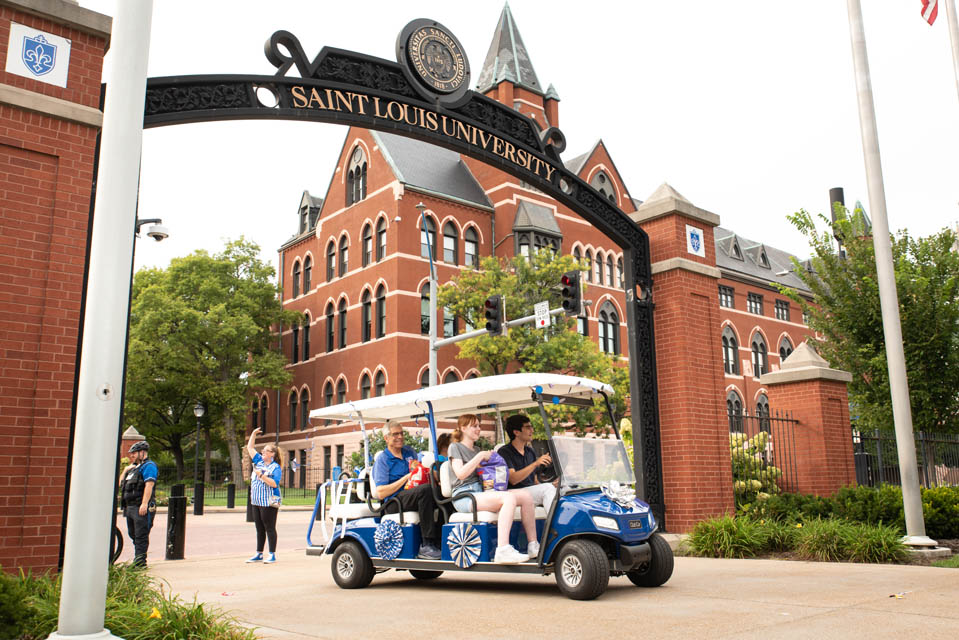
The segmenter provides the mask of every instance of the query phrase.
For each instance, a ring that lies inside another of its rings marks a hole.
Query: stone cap
[[[147,439],[141,434],[132,426],[130,426],[123,432],[122,436],[122,440],[144,441]]]
[[[639,224],[675,213],[681,214],[698,222],[715,227],[721,223],[718,215],[694,205],[670,185],[664,182],[641,204],[637,208],[635,212],[628,214],[633,221]]]
[[[112,17],[80,6],[73,0],[0,0],[0,5],[8,6],[20,11],[37,16],[82,32],[109,40],[112,26]]]
[[[829,368],[829,363],[818,354],[807,342],[803,342],[782,363],[780,370],[762,375],[759,382],[764,385],[771,385],[792,382],[816,380],[826,380],[849,383],[853,380],[850,372]]]

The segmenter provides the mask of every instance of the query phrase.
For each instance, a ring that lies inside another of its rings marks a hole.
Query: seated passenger
[[[532,496],[534,505],[541,505],[548,513],[556,494],[556,487],[551,483],[541,483],[536,477],[537,470],[545,470],[553,463],[548,453],[538,457],[530,444],[533,437],[533,428],[528,417],[522,414],[516,414],[506,419],[505,428],[511,443],[501,447],[498,452],[506,461],[510,469],[508,479],[511,487],[528,491]]]
[[[451,466],[456,478],[453,487],[453,504],[457,511],[468,513],[472,511],[472,503],[467,494],[475,496],[477,509],[483,511],[498,511],[498,542],[493,562],[504,564],[514,564],[529,561],[529,555],[518,551],[508,542],[516,506],[520,506],[522,523],[529,541],[529,554],[538,555],[539,545],[537,541],[535,525],[535,509],[530,494],[525,491],[483,491],[483,485],[476,471],[479,465],[490,458],[492,451],[478,451],[473,447],[480,434],[480,424],[477,415],[465,414],[460,417],[452,438],[453,442],[449,448]]]
[[[442,433],[437,439],[437,448],[438,460],[441,462],[448,459],[448,449],[452,439],[451,433]]]
[[[416,511],[419,515],[419,523],[422,541],[418,553],[418,558],[431,559],[438,559],[442,556],[439,549],[440,529],[434,514],[436,503],[429,483],[409,489],[404,488],[411,475],[409,470],[410,462],[417,459],[417,454],[412,448],[404,445],[402,425],[394,424],[383,427],[387,448],[374,462],[372,476],[376,486],[376,498],[385,503],[388,498],[396,497],[403,511]],[[386,513],[394,513],[399,510],[396,501],[391,501],[386,508]]]

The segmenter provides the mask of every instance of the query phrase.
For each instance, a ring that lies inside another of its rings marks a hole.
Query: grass
[[[256,640],[253,630],[243,627],[232,617],[202,603],[187,602],[166,592],[163,586],[148,574],[127,564],[110,567],[105,608],[105,627],[115,635],[130,640],[180,639],[201,640]],[[18,603],[18,610],[25,615],[16,620],[6,616],[0,617],[0,630],[5,638],[16,640],[39,640],[47,637],[57,628],[60,590],[60,575],[34,575],[20,573],[19,577],[12,576],[0,577],[24,596]]]
[[[944,568],[959,568],[959,555],[954,555],[947,559],[936,561],[932,563],[932,566]]]

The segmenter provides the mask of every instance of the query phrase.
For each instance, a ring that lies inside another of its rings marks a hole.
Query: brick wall
[[[0,431],[0,467],[6,471],[0,479],[0,564],[5,570],[51,568],[57,565],[65,494],[73,394],[94,157],[97,128],[0,102]],[[97,106],[105,37],[0,5],[0,48],[6,52],[11,20],[71,39],[70,73],[66,90],[0,71],[0,85],[88,107]],[[65,12],[93,14],[74,6]]]

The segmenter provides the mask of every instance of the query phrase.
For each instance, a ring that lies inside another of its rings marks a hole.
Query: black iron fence
[[[852,434],[857,485],[876,486],[883,483],[900,485],[901,479],[896,439],[894,431],[872,430],[858,430],[853,427]],[[959,485],[959,435],[924,432],[914,433],[915,448],[920,484],[927,488]]]
[[[734,491],[737,505],[748,503],[765,496],[783,492],[796,491],[797,487],[795,428],[798,423],[789,413],[776,411],[754,415],[730,411],[727,415],[730,428],[730,451]]]
[[[284,474],[281,484],[281,492],[285,499],[292,498],[304,498],[315,499],[318,487],[327,477],[323,470],[299,466],[293,471],[291,465],[285,465]],[[209,477],[212,481],[204,485],[204,504],[213,506],[226,503],[227,495],[232,473],[230,464],[211,464]],[[193,469],[190,465],[181,478],[177,478],[175,465],[160,465],[158,469],[158,495],[162,500],[169,492],[171,486],[178,483],[185,483],[185,493],[189,502],[193,504]],[[235,496],[235,503],[241,506],[246,504],[248,490],[249,478],[245,477],[236,483]],[[200,472],[201,479],[205,475],[201,465]]]

